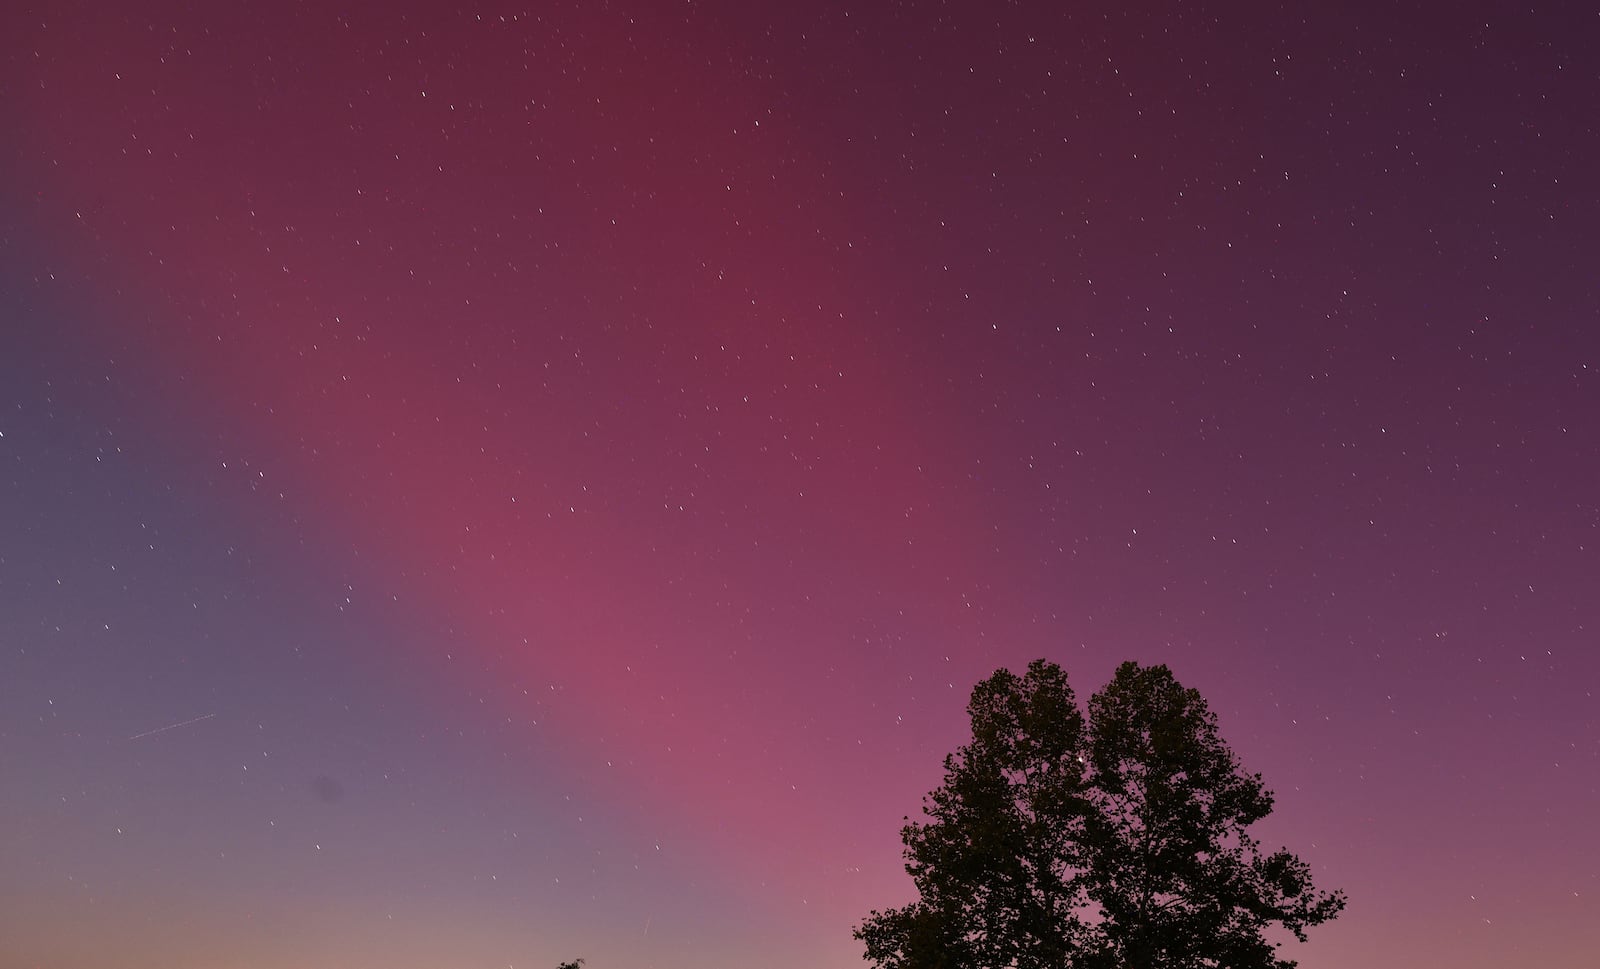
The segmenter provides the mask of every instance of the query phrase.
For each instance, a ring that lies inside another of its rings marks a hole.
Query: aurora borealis
[[[1595,278],[1600,26],[1592,11],[1456,5],[696,3],[515,5],[14,4],[0,18],[0,964],[59,967],[544,967],[832,969],[862,964],[850,926],[907,895],[896,832],[963,736],[966,691],[995,668],[1050,657],[1086,697],[1125,659],[1164,664],[1207,696],[1231,745],[1279,796],[1262,839],[1292,847],[1351,907],[1292,953],[1305,969],[1584,969],[1600,949],[1600,645],[1600,302]]]

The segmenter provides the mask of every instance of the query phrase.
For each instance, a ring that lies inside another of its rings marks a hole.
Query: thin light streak
[[[135,740],[213,718],[217,714],[213,712],[187,720],[160,727],[130,736],[128,740]]]

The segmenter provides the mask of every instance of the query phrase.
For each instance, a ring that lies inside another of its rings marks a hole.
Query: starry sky
[[[964,736],[966,692],[995,668],[1052,658],[1085,698],[1125,659],[1164,663],[1209,698],[1227,740],[1279,797],[1259,836],[1297,851],[1351,906],[1293,953],[1305,969],[1591,967],[1600,937],[1600,297],[1596,280],[1600,17],[1580,4],[948,3],[160,3],[7,3],[0,26],[0,964],[54,967],[545,967],[581,955],[594,967],[837,969],[862,964],[850,930],[868,910],[909,899],[896,833]]]

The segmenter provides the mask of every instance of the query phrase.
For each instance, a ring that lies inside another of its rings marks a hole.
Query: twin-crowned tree
[[[1198,692],[1181,686],[1166,667],[1123,663],[1110,683],[1090,700],[1087,724],[1062,668],[1040,659],[1021,677],[1002,669],[975,687],[968,707],[973,740],[945,759],[945,782],[924,800],[924,818],[902,829],[907,866],[920,898],[903,908],[873,912],[855,932],[871,961],[886,969],[1290,969],[1264,933],[1278,923],[1304,941],[1306,928],[1331,919],[1344,907],[1344,895],[1316,891],[1307,864],[1285,850],[1265,855],[1245,829],[1271,812],[1272,800],[1259,775],[1245,773],[1217,731],[1216,719]]]

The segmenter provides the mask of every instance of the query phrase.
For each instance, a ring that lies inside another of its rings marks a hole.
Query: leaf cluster
[[[885,969],[1197,969],[1293,969],[1263,934],[1278,923],[1304,941],[1306,928],[1334,918],[1345,904],[1343,894],[1316,891],[1307,864],[1285,850],[1265,855],[1245,829],[1270,814],[1273,802],[1259,775],[1245,773],[1218,733],[1216,720],[1198,691],[1182,687],[1166,667],[1123,663],[1109,685],[1091,698],[1086,722],[1062,668],[1040,659],[1021,677],[1002,669],[976,686],[968,705],[973,740],[946,758],[944,783],[925,798],[922,817],[901,829],[907,866],[920,898],[903,908],[872,912],[855,933],[870,960]]]

